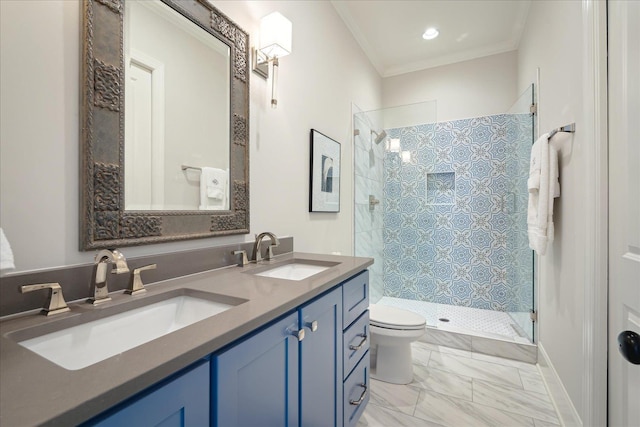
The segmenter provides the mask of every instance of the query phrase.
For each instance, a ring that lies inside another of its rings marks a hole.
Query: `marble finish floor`
[[[407,385],[395,385],[371,379],[371,390],[370,401],[357,426],[362,427],[414,427],[422,426],[467,427],[494,426],[515,427],[525,426],[536,427],[557,426],[561,424],[543,381],[537,365],[463,350],[454,349],[418,341],[413,344],[414,381]]]

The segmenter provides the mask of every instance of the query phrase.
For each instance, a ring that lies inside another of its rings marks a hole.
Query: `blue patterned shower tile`
[[[487,308],[494,307],[503,308],[508,305],[504,299],[494,301],[491,292],[487,295],[488,286],[510,284],[505,287],[517,306],[522,300],[521,295],[532,293],[522,283],[530,282],[531,263],[526,238],[526,209],[508,209],[512,205],[526,205],[526,184],[532,120],[524,115],[497,115],[435,124],[386,130],[390,136],[401,140],[402,149],[411,151],[412,163],[402,163],[397,153],[385,153],[384,188],[385,211],[384,220],[385,259],[388,252],[405,251],[404,258],[384,263],[385,276],[390,284],[385,284],[385,292],[417,299],[429,299],[437,302]],[[429,174],[455,173],[454,195],[445,188],[429,185]],[[438,200],[436,196],[454,199],[451,205],[431,205]],[[516,194],[510,202],[504,202],[510,193]]]
[[[472,261],[471,247],[468,245],[459,245],[457,242],[457,237],[460,235],[456,235],[456,241],[454,241],[454,247],[452,253],[452,261],[457,264],[470,264]]]
[[[414,280],[417,279],[418,274],[420,270],[417,261],[415,257],[405,258],[400,262],[400,268],[402,272],[402,276],[404,280],[410,279]]]

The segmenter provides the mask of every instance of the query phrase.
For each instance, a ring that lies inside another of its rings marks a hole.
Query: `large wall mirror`
[[[249,163],[248,154],[249,90],[248,35],[206,0],[84,0],[82,135],[81,249],[127,246],[249,232]]]

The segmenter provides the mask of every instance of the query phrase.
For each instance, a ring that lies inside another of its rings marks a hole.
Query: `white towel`
[[[558,169],[557,150],[549,146],[548,139],[548,134],[544,134],[534,143],[531,153],[530,170],[528,182],[529,196],[527,217],[529,244],[530,248],[535,250],[540,255],[545,255],[548,242],[553,240],[554,234],[554,227],[552,219],[553,209],[553,198],[559,196]]]
[[[559,172],[558,161],[558,150],[551,145],[549,145],[549,185],[548,202],[547,225],[547,241],[551,243],[554,239],[554,230],[553,215],[554,199],[560,196]]]
[[[9,243],[1,227],[0,229],[0,270],[15,269],[13,252]]]
[[[200,178],[200,210],[224,210],[228,209],[227,204],[228,172],[225,170],[203,166]]]

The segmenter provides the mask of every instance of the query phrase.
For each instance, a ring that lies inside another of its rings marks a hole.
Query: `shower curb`
[[[500,357],[506,358],[533,364],[537,364],[538,352],[537,345],[533,344],[519,343],[514,341],[492,337],[457,331],[445,330],[440,328],[427,326],[425,335],[420,340],[428,343]]]

